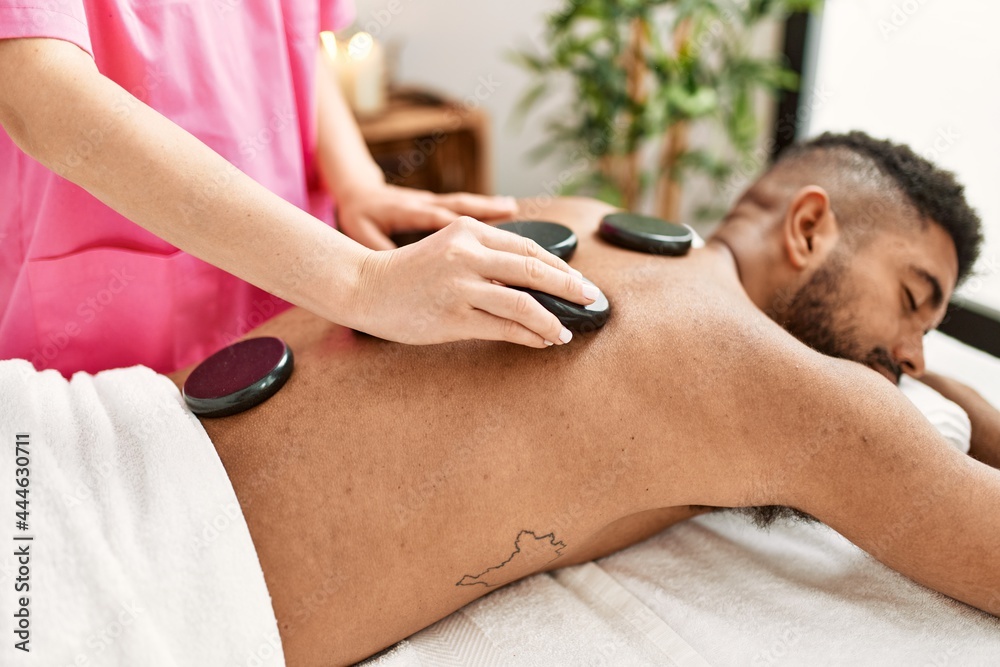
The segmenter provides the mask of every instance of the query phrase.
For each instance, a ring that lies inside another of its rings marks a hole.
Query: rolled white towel
[[[917,407],[948,442],[961,452],[967,454],[970,448],[971,432],[971,423],[967,414],[962,408],[930,387],[904,374],[901,379],[899,387],[905,396]]]

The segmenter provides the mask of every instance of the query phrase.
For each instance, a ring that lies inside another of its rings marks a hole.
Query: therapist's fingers
[[[496,234],[517,237],[464,216],[443,230],[422,240],[387,253],[371,253],[362,268],[355,293],[357,320],[348,325],[380,337],[411,344],[427,344],[472,338],[502,340],[539,347],[539,339],[526,335],[522,328],[540,338],[543,347],[546,340],[556,344],[566,343],[572,338],[558,320],[525,292],[494,284],[494,280],[509,284],[518,284],[570,297],[582,293],[583,283],[579,277],[549,265],[540,259],[486,247],[476,234],[482,230]],[[559,279],[574,282],[572,290],[559,284]],[[539,249],[528,251],[537,254],[545,252]]]
[[[597,297],[596,288],[586,284],[577,276],[550,266],[538,258],[521,256],[506,252],[493,251],[483,265],[480,271],[485,278],[509,285],[526,287],[583,305],[592,303]]]
[[[359,220],[340,220],[340,230],[356,241],[374,250],[391,250],[397,247],[395,243],[372,221],[365,219]]]
[[[532,240],[500,230],[492,230],[499,238],[487,233],[479,239],[483,245],[491,250],[484,259],[480,270],[483,277],[510,285],[526,287],[584,305],[592,303],[597,297],[597,289],[581,280],[579,272],[572,269],[562,260],[547,252]]]
[[[483,246],[500,251],[537,259],[550,266],[578,277],[581,275],[579,271],[571,267],[563,260],[548,252],[533,240],[515,233],[483,224],[473,226],[473,232]]]
[[[480,312],[474,316],[474,324],[477,337],[487,340],[503,341],[535,348],[542,349],[553,345],[541,336],[514,321],[495,316],[485,312]]]
[[[493,220],[509,218],[516,216],[518,212],[518,204],[516,199],[512,197],[495,197],[462,193],[436,194],[434,204],[448,209],[456,214],[469,216],[482,220]]]
[[[543,308],[537,301],[524,292],[490,283],[483,283],[470,289],[468,296],[470,305],[492,316],[492,321],[477,322],[477,337],[485,337],[492,340],[501,340],[533,347],[547,347],[546,340],[549,344],[570,342],[572,335],[559,321],[556,317]]]
[[[456,221],[459,217],[456,213],[446,208],[435,205],[428,202],[406,208],[400,211],[398,218],[405,222],[396,225],[407,230],[425,230],[429,231],[441,229]]]

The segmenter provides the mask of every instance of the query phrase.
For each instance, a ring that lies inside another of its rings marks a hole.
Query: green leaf
[[[537,104],[542,97],[549,89],[546,81],[543,80],[538,82],[521,97],[511,114],[510,120],[514,127],[519,130],[523,128],[525,120],[530,112]]]
[[[544,74],[550,67],[549,63],[541,57],[527,51],[509,51],[505,53],[505,60],[515,65],[537,74]]]

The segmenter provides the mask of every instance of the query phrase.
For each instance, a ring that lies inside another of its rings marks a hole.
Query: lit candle
[[[346,46],[339,43],[333,33],[323,31],[320,35],[322,45],[336,67],[339,82],[346,101],[358,116],[377,114],[383,110],[386,102],[384,54],[380,44],[365,32],[360,32],[351,37]]]

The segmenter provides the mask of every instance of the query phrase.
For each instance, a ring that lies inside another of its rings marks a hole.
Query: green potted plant
[[[701,171],[719,183],[729,176],[740,159],[753,151],[759,129],[752,98],[757,90],[776,91],[796,87],[798,77],[775,57],[757,57],[750,52],[751,30],[766,20],[779,20],[792,12],[817,10],[820,0],[567,0],[564,8],[547,17],[545,35],[548,53],[522,49],[511,56],[534,75],[535,80],[518,105],[517,116],[526,119],[560,78],[570,80],[575,103],[547,121],[548,142],[532,151],[532,159],[543,159],[556,152],[584,156],[585,165],[563,191],[589,194],[634,211],[650,187],[654,187],[654,212],[663,219],[679,219],[681,184],[687,174]],[[694,122],[710,122],[722,129],[723,149],[691,146],[690,131]],[[644,168],[644,154],[653,150],[656,164]]]

